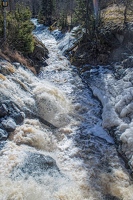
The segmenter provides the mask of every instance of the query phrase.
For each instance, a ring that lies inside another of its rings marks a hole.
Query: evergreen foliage
[[[34,26],[30,20],[31,18],[31,11],[27,8],[22,5],[17,5],[15,11],[9,12],[7,12],[7,41],[9,44],[9,45],[25,54],[32,52],[34,49],[34,40],[32,34],[32,32],[34,28]],[[1,9],[0,18],[0,27],[3,27],[3,18],[2,11]],[[0,28],[0,36],[2,39],[3,35],[3,28]]]
[[[54,10],[54,1],[52,0],[41,0],[41,3],[39,15],[39,21],[43,22],[45,25],[51,25],[52,23],[52,14]]]
[[[83,0],[76,0],[77,5],[75,11],[75,20],[74,18],[75,23],[79,25],[79,24],[84,25],[85,25],[85,21],[84,21],[86,16],[86,12],[85,1]]]
[[[61,26],[61,29],[65,29],[63,28],[67,27],[67,15],[63,10],[60,14],[59,20],[58,24],[60,28]]]
[[[64,0],[63,3],[60,1],[62,0],[59,1],[60,3],[59,11],[60,10],[58,17],[58,24],[60,28],[64,30],[64,29],[68,29],[68,28],[70,24],[69,20],[68,20],[70,17],[70,12],[71,14],[70,10],[71,8],[70,7],[71,3],[70,0]]]
[[[2,5],[0,3],[0,38],[2,38],[3,34],[3,18]]]
[[[93,5],[92,3],[94,2],[87,0],[76,0],[77,5],[75,11],[74,20],[74,24],[77,25],[82,25],[82,28],[83,26],[86,30],[86,33],[92,34],[94,32],[95,26],[95,21],[94,16]]]

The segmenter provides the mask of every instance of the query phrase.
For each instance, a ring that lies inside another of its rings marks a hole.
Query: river
[[[94,68],[89,75],[90,78],[86,79],[87,71],[80,76],[76,67],[71,65],[69,61],[62,53],[62,49],[67,48],[74,39],[70,34],[56,40],[57,35],[51,34],[47,27],[37,24],[37,20],[33,20],[37,27],[34,32],[34,35],[45,44],[49,51],[49,57],[46,61],[48,66],[42,68],[37,78],[29,71],[20,66],[16,70],[14,74],[8,75],[6,80],[1,83],[1,90],[4,100],[10,99],[17,104],[19,108],[24,108],[21,110],[29,109],[40,117],[49,122],[57,128],[51,129],[39,121],[38,118],[31,119],[26,116],[24,123],[16,128],[1,149],[0,155],[0,200],[122,200],[133,200],[132,193],[133,189],[132,182],[129,172],[123,160],[119,155],[117,151],[117,146],[114,139],[109,134],[107,120],[111,124],[109,128],[118,124],[113,124],[114,118],[111,116],[107,117],[109,112],[107,107],[105,95],[102,91],[103,83],[101,80],[102,75],[110,78],[113,72],[109,69],[104,69],[102,66],[96,69]],[[24,84],[22,89],[22,83]]]

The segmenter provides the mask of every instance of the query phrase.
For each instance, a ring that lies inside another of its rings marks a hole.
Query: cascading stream
[[[48,48],[50,53],[50,58],[48,61],[48,66],[43,69],[41,73],[41,77],[48,80],[57,85],[57,87],[64,91],[70,99],[71,99],[74,111],[73,115],[76,122],[76,131],[72,135],[72,139],[75,146],[78,147],[78,152],[74,153],[73,158],[81,158],[78,160],[82,160],[83,164],[83,170],[86,174],[86,180],[90,179],[90,183],[92,180],[91,186],[97,194],[98,198],[111,198],[111,195],[118,197],[124,196],[118,194],[120,192],[119,190],[123,191],[123,187],[117,191],[113,192],[113,188],[108,190],[104,188],[107,183],[108,187],[110,188],[110,183],[108,182],[112,177],[112,187],[121,187],[115,179],[113,179],[113,175],[117,177],[116,179],[121,179],[121,175],[124,176],[130,183],[129,179],[128,174],[124,168],[124,164],[120,158],[118,157],[117,152],[114,146],[114,142],[113,140],[102,127],[101,110],[101,105],[94,97],[87,87],[83,84],[81,79],[79,78],[77,69],[69,63],[65,64],[66,62],[66,58],[61,56],[61,53],[58,48],[54,46],[54,52],[53,49],[53,44],[57,45],[55,40],[51,35],[51,43],[49,44],[47,46],[47,42],[49,43],[49,40],[45,34],[40,37],[40,38]],[[66,35],[65,38],[58,42],[58,46],[65,51],[65,50],[71,48],[66,44],[75,41],[70,35]],[[71,152],[68,147],[67,154]],[[57,61],[53,65],[53,60]],[[70,139],[71,138],[71,134],[69,134]],[[65,159],[65,155],[63,155],[64,160]],[[103,184],[101,176],[103,177]],[[40,36],[37,33],[38,38]],[[77,165],[76,168],[80,168]],[[71,87],[71,93],[68,89],[70,90]],[[104,179],[107,178],[106,182]],[[68,138],[66,140],[68,143]],[[94,196],[95,199],[95,194],[93,194]],[[81,185],[85,183],[83,182]],[[100,184],[101,186],[99,190]],[[64,146],[64,140],[63,143]]]
[[[49,65],[42,69],[38,77],[36,77],[30,72],[24,69],[20,66],[13,75],[8,75],[6,80],[2,82],[2,86],[0,90],[5,99],[9,98],[21,108],[25,107],[33,112],[42,119],[46,120],[54,125],[58,129],[52,130],[37,119],[29,119],[26,117],[24,123],[16,127],[15,131],[11,134],[5,145],[2,147],[0,161],[0,200],[66,200],[122,200],[132,200],[132,183],[122,160],[119,158],[112,138],[102,126],[101,111],[101,106],[98,100],[92,97],[92,93],[86,85],[82,81],[78,74],[76,67],[72,66],[68,60],[62,55],[62,51],[57,47],[65,46],[66,42],[75,40],[68,34],[58,42],[47,28],[37,24],[37,20],[33,20],[37,27],[33,34],[45,44],[49,51],[49,59],[45,60]],[[27,92],[25,91],[13,81],[12,76],[22,81],[28,88]],[[91,84],[90,85],[92,91],[94,91]],[[10,87],[14,85],[14,90]]]

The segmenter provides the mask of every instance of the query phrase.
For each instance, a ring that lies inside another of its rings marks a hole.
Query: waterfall
[[[115,147],[113,138],[108,134],[107,129],[108,121],[111,128],[116,116],[112,114],[112,105],[106,97],[103,88],[108,86],[100,80],[101,75],[107,80],[112,80],[111,71],[100,67],[90,71],[90,76],[86,78],[87,85],[84,83],[79,75],[76,67],[71,65],[67,58],[61,53],[64,48],[64,44],[68,45],[68,38],[71,39],[71,44],[76,40],[70,33],[63,36],[59,39],[58,35],[60,32],[56,31],[56,36],[48,30],[48,28],[38,24],[36,19],[32,19],[37,26],[33,33],[37,38],[43,42],[49,51],[49,57],[46,61],[48,66],[42,67],[40,73],[37,78],[32,72],[20,65],[16,67],[8,62],[0,61],[0,65],[3,66],[3,72],[10,67],[14,67],[14,72],[5,74],[3,79],[0,75],[0,100],[8,109],[7,117],[1,118],[1,123],[6,124],[8,119],[12,120],[21,112],[25,114],[24,119],[21,123],[16,124],[15,130],[10,132],[8,139],[0,143],[0,200],[90,200],[117,199],[132,200],[132,187],[130,178],[124,165],[119,157]],[[55,126],[55,130],[45,124],[44,119]],[[106,112],[110,112],[110,119],[105,116]],[[121,120],[117,118],[117,127],[120,124]],[[86,71],[82,76],[85,80]],[[95,75],[96,70],[100,75]]]

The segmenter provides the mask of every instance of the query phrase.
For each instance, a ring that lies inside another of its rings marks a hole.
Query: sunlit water
[[[103,200],[116,199],[133,200],[132,194],[133,188],[128,173],[124,166],[124,163],[118,155],[112,137],[102,128],[102,108],[100,102],[94,98],[90,89],[84,84],[79,76],[75,67],[71,65],[69,61],[64,57],[58,47],[61,47],[61,42],[64,47],[71,36],[69,34],[60,40],[56,41],[55,37],[42,25],[38,25],[34,33],[45,45],[49,51],[49,59],[46,61],[48,66],[42,69],[38,77],[20,67],[16,71],[14,75],[15,79],[20,80],[25,84],[27,90],[24,90],[12,80],[12,75],[8,76],[6,80],[1,83],[1,92],[6,100],[9,98],[23,108],[30,109],[42,118],[49,121],[58,128],[53,130],[40,123],[38,119],[25,119],[24,125],[18,126],[1,151],[0,164],[0,200]],[[25,172],[26,165],[24,165],[25,159],[34,159],[33,156],[39,154],[52,157],[55,160],[59,171],[56,167],[54,172],[47,172],[42,169],[37,168],[34,160],[35,168],[31,165],[32,172]],[[32,155],[31,158],[27,156]]]

